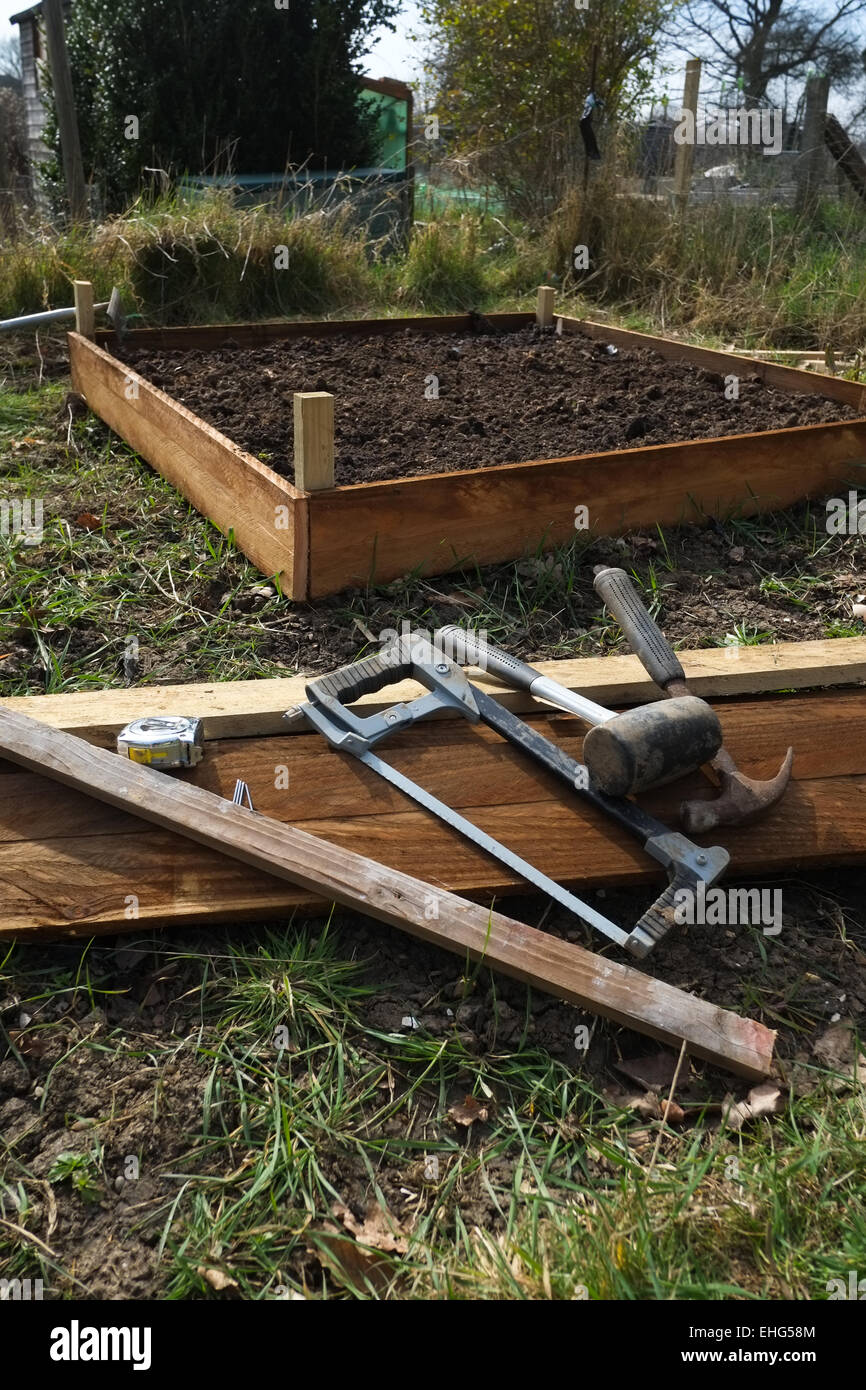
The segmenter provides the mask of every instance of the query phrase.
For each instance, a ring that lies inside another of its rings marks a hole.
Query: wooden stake
[[[13,178],[9,165],[7,154],[9,143],[9,134],[6,105],[0,101],[0,230],[11,236],[15,233],[16,224],[15,205],[13,187]]]
[[[83,337],[93,340],[95,331],[94,292],[92,282],[75,280],[74,285],[74,299],[76,318],[76,331]]]
[[[296,487],[305,492],[315,492],[334,488],[334,396],[325,392],[294,393],[294,462]]]
[[[681,210],[687,206],[690,188],[694,158],[694,142],[690,141],[677,145],[675,164],[675,195]],[[687,61],[683,101],[682,106],[683,114],[691,112],[693,123],[696,132],[697,114],[702,64],[700,58]]]
[[[689,1052],[751,1079],[763,1077],[769,1071],[775,1034],[757,1022],[742,1018],[630,967],[597,955],[297,829],[232,804],[223,797],[142,766],[4,709],[0,711],[0,753],[22,766],[277,877],[298,884],[340,904],[406,930],[413,935],[499,969],[509,975],[670,1044],[683,1044]]]
[[[797,208],[803,212],[815,203],[819,193],[825,157],[825,139],[830,80],[825,76],[814,76],[807,80],[805,110],[802,133],[800,155],[795,168],[795,177],[797,185]]]
[[[62,0],[42,0],[42,13],[45,25],[48,53],[61,145],[67,198],[72,219],[80,223],[88,219],[88,204],[73,87],[66,42]]]
[[[539,326],[549,326],[553,323],[554,311],[555,287],[543,285],[538,288],[537,300],[536,319]]]

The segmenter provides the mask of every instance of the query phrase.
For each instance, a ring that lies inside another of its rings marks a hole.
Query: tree
[[[20,79],[22,75],[20,45],[16,35],[0,39],[0,76],[12,77]]]
[[[678,17],[674,40],[679,48],[706,58],[709,71],[740,84],[745,102],[755,104],[767,99],[770,87],[785,79],[803,79],[815,68],[830,77],[835,86],[846,87],[863,76],[862,36],[859,40],[852,23],[866,12],[866,0],[808,0],[808,4],[797,0],[687,0]]]
[[[401,0],[291,0],[279,8],[274,0],[101,0],[75,0],[68,18],[68,43],[87,175],[100,181],[109,207],[119,207],[138,191],[145,166],[177,172],[282,172],[291,164],[338,169],[371,163],[374,150],[373,117],[360,98],[359,63],[374,28],[392,22]],[[50,122],[46,138],[54,152],[58,149],[55,125]]]
[[[430,29],[434,48],[429,70],[435,92],[436,114],[456,153],[475,156],[477,168],[497,185],[513,207],[521,213],[537,218],[558,202],[583,165],[583,147],[578,130],[583,104],[592,84],[608,118],[637,100],[649,89],[661,25],[680,0],[592,0],[586,9],[569,0],[424,0],[420,10]]]

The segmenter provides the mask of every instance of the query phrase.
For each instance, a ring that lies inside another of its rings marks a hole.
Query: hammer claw
[[[726,750],[722,749],[712,763],[719,777],[721,791],[717,797],[683,802],[680,809],[681,821],[689,834],[707,833],[722,825],[736,825],[747,824],[764,813],[781,799],[790,780],[793,761],[793,748],[789,747],[779,772],[774,778],[766,780],[751,779],[738,770]]]

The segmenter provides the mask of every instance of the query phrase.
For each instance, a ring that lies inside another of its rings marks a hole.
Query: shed
[[[43,83],[41,64],[47,60],[47,53],[41,4],[36,4],[31,7],[11,16],[10,22],[19,28],[22,74],[22,87],[25,104],[27,143],[31,169],[49,157],[49,152],[43,140],[46,115],[42,97]],[[68,12],[71,0],[64,0],[64,11]]]

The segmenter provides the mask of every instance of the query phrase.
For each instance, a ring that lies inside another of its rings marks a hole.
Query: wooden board
[[[323,339],[337,336],[396,335],[407,330],[435,334],[468,333],[475,329],[477,318],[470,314],[371,318],[343,320],[282,320],[235,324],[223,324],[134,329],[127,333],[124,340],[130,347],[164,350],[215,350],[229,343],[242,347],[266,345],[280,340],[304,337]],[[514,331],[534,323],[536,314],[524,312],[495,312],[483,317],[501,331]],[[95,341],[111,352],[118,341],[113,330],[98,330]]]
[[[575,537],[575,507],[587,506],[592,534],[620,534],[633,529],[673,526],[772,511],[855,484],[866,466],[866,424],[866,420],[805,427],[580,456],[339,487],[310,498],[310,597],[322,597],[347,587],[388,582],[410,571],[436,575],[465,565],[497,563],[565,543]]]
[[[459,898],[426,881],[397,872],[298,830],[232,805],[212,793],[140,767],[20,715],[0,710],[0,751],[25,768],[50,774],[51,780],[186,838],[194,847],[204,846],[338,903],[404,929],[411,934],[504,971],[515,978],[674,1045],[683,1041],[690,1052],[752,1078],[769,1071],[775,1034],[758,1023],[741,1018],[618,962],[612,961]]]
[[[644,348],[655,352],[669,360],[678,360],[722,374],[736,373],[742,377],[757,376],[766,386],[797,393],[811,394],[840,401],[866,414],[866,385],[827,375],[818,374],[772,362],[759,361],[749,355],[732,353],[691,345],[680,341],[618,328],[590,320],[583,320],[562,316],[563,333],[582,334],[629,349]]]
[[[317,905],[314,896],[185,842],[26,771],[5,770],[0,778],[0,936],[23,933],[82,934],[132,930],[173,921],[254,919]],[[237,777],[247,780],[259,812],[456,892],[490,898],[526,891],[520,880],[409,801],[358,762],[335,753],[313,733],[216,741],[198,768],[177,778],[230,798]],[[866,852],[866,704],[861,691],[737,701],[719,708],[728,743],[743,768],[759,777],[775,773],[790,739],[796,750],[793,783],[782,803],[755,826],[724,830],[716,836],[732,853],[731,881],[839,863],[863,863]],[[662,887],[663,877],[635,841],[484,727],[443,720],[420,725],[382,748],[387,760],[549,874],[581,891],[600,884],[647,885],[647,902]],[[641,803],[673,826],[681,797],[712,794],[701,774],[641,798]],[[575,757],[581,756],[580,722],[559,715],[530,721]],[[129,917],[129,896],[136,895],[138,917]]]
[[[307,589],[307,498],[289,483],[124,364],[77,333],[68,334],[72,385],[86,398],[88,405],[225,534],[232,532],[239,548],[266,576],[277,577],[284,595],[303,599]]]
[[[112,748],[118,731],[133,719],[155,714],[194,714],[204,719],[206,739],[225,739],[305,731],[302,726],[286,725],[284,711],[304,701],[307,675],[262,680],[124,688],[41,696],[13,697],[0,701],[0,705]],[[866,637],[681,651],[679,655],[694,694],[704,698],[731,697],[775,691],[866,683]],[[616,707],[664,698],[636,656],[626,655],[537,662],[536,669],[542,674],[605,705]],[[510,691],[482,673],[473,672],[475,682],[515,712],[523,713],[544,708],[525,692]],[[364,696],[359,702],[366,712],[415,697],[421,689],[410,682],[399,682],[384,692]]]

